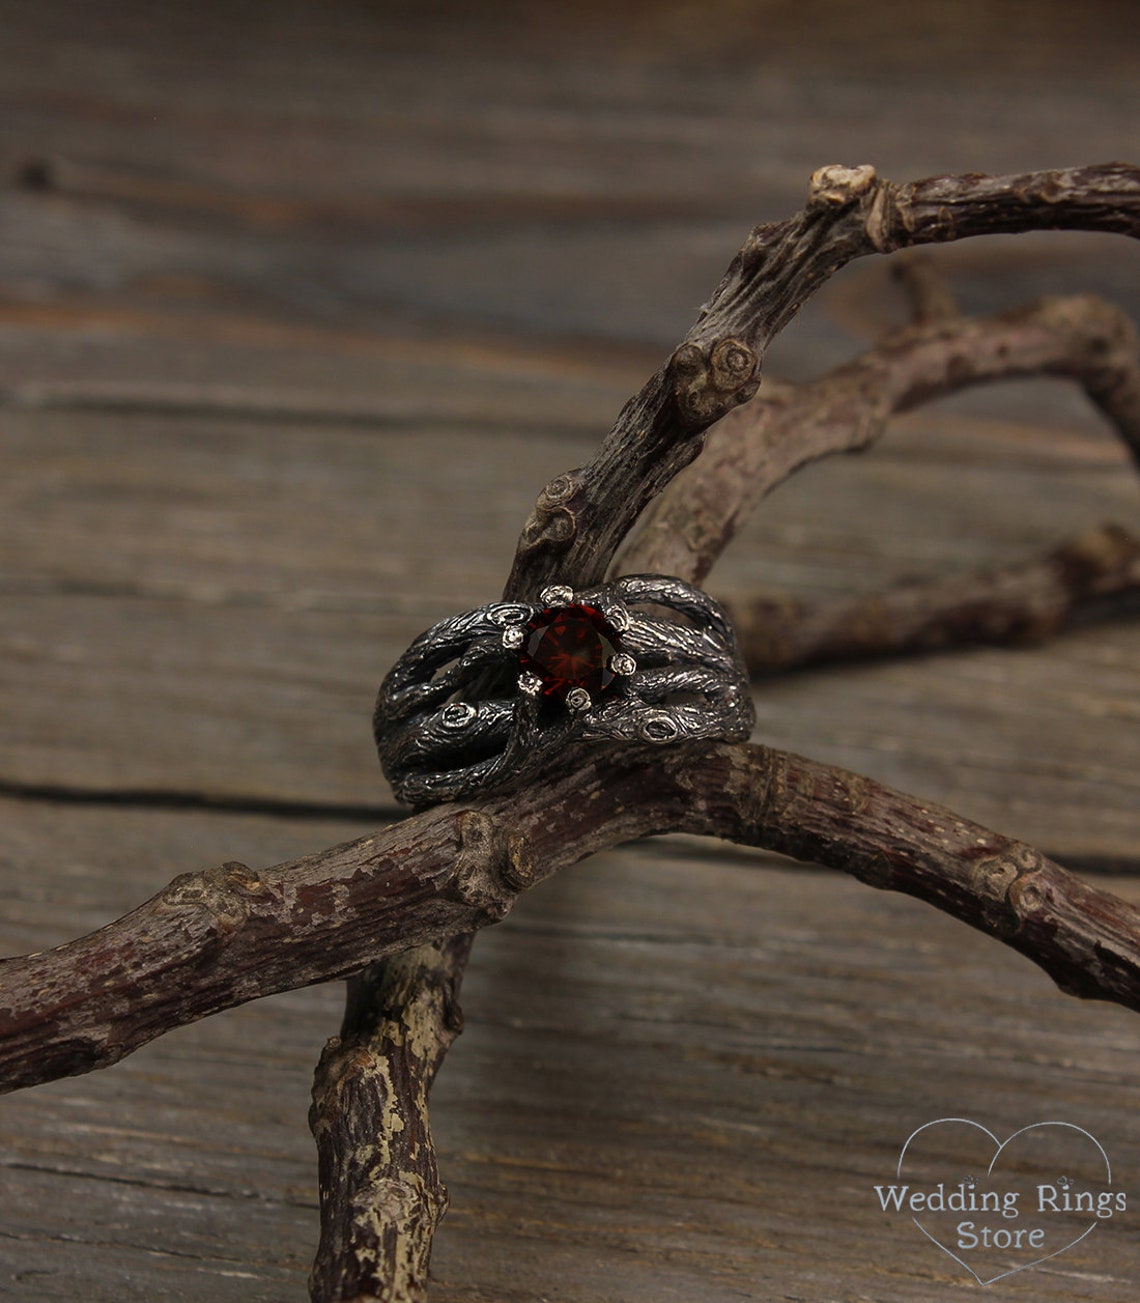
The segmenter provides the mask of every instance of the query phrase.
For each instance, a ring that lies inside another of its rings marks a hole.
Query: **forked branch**
[[[700,581],[735,531],[737,523],[768,492],[801,465],[820,456],[867,444],[883,430],[888,414],[968,383],[1020,374],[1055,373],[1077,378],[1140,459],[1140,390],[1135,330],[1123,315],[1096,300],[1058,301],[987,323],[957,323],[954,301],[940,281],[911,266],[906,277],[916,323],[880,349],[821,382],[831,393],[770,386],[754,398],[763,348],[825,278],[853,257],[978,233],[1064,227],[1113,230],[1135,236],[1140,230],[1140,170],[1113,166],[1011,178],[939,178],[900,188],[877,179],[872,169],[824,168],[813,177],[808,207],[799,217],[754,231],[683,343],[625,408],[592,463],[548,483],[524,529],[504,596],[529,597],[550,580],[580,586],[601,578],[641,511],[663,491],[633,546],[615,567],[617,572],[658,571]],[[804,613],[789,628],[790,643],[772,638],[767,622],[748,622],[746,647],[755,663],[783,654],[786,665],[834,655],[857,612],[836,612]],[[876,623],[862,645],[922,645],[952,627],[965,601],[978,629],[994,619],[992,605],[979,607],[976,581],[969,592],[942,592],[911,613],[909,632],[900,632],[902,623]],[[1081,607],[1091,588],[1111,581],[1102,565],[1096,579],[1066,569],[1048,607],[1058,622]],[[393,1300],[426,1298],[426,1275],[409,1272],[387,1281]],[[706,429],[725,412],[696,475],[673,479],[703,448]],[[1117,591],[1134,587],[1128,557],[1113,570]],[[466,953],[452,959],[451,975],[458,981]],[[351,1299],[353,1293],[331,1291],[314,1299]],[[404,1107],[414,1114],[418,1097],[411,1092]],[[424,984],[435,980],[434,963],[423,972]]]
[[[1079,385],[1106,417],[1140,470],[1140,336],[1124,312],[1092,295],[1050,299],[989,318],[944,318],[912,325],[884,338],[864,354],[810,383],[769,385],[748,403],[733,410],[710,431],[700,461],[677,477],[646,511],[635,537],[615,564],[619,573],[638,573],[652,566],[699,584],[742,523],[766,495],[803,466],[827,456],[866,449],[883,435],[891,416],[976,385],[1031,376],[1067,377]]]
[[[934,178],[900,187],[878,177],[872,167],[825,167],[814,173],[805,210],[785,221],[755,228],[688,334],[669,360],[626,405],[596,455],[585,467],[558,476],[541,492],[521,537],[506,591],[507,598],[532,597],[545,583],[557,581],[583,588],[600,580],[635,521],[678,472],[701,452],[705,431],[718,419],[756,394],[763,350],[814,292],[835,272],[856,257],[979,235],[1063,228],[1140,235],[1140,168],[1120,163],[996,178],[976,175]]]
[[[100,931],[53,951],[0,962],[0,1090],[108,1065],[174,1026],[276,991],[355,974],[343,1036],[326,1050],[317,1078],[312,1121],[320,1155],[324,1231],[312,1285],[314,1299],[422,1299],[431,1235],[444,1204],[427,1127],[426,1091],[458,1026],[455,1002],[470,933],[505,916],[518,892],[563,866],[632,837],[675,831],[712,835],[833,866],[876,886],[909,892],[1028,955],[1066,991],[1140,1008],[1140,911],[1075,879],[1031,848],[858,776],[756,745],[694,744],[667,749],[582,748],[570,766],[464,804],[423,811],[396,826],[308,859],[258,871],[234,864],[177,879],[166,891]],[[1014,177],[942,177],[900,187],[879,179],[870,167],[820,169],[802,214],[753,231],[685,340],[624,410],[592,462],[547,484],[520,539],[505,595],[531,598],[548,581],[583,588],[602,579],[636,519],[701,449],[709,426],[756,395],[764,347],[829,276],[854,257],[979,234],[1061,228],[1140,234],[1140,169],[1114,164]],[[642,565],[691,577],[705,574],[749,504],[804,461],[873,436],[888,412],[940,391],[953,353],[982,375],[1012,374],[993,352],[1003,330],[1029,370],[1068,365],[1136,448],[1135,338],[1126,334],[1086,357],[1062,342],[1048,306],[988,323],[956,323],[932,300],[928,323],[834,377],[827,402],[781,388],[736,421],[764,413],[759,458],[733,476],[751,486],[674,550],[680,519],[642,535]],[[812,442],[779,423],[797,402],[821,404]],[[863,423],[853,425],[841,408],[854,397]]]

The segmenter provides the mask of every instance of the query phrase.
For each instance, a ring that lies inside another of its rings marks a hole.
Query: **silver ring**
[[[414,805],[457,798],[511,782],[535,770],[562,748],[583,741],[619,740],[637,744],[663,744],[695,740],[743,740],[750,734],[755,718],[748,680],[730,623],[721,607],[704,593],[673,577],[637,574],[577,594],[564,585],[543,589],[538,603],[498,602],[440,621],[415,640],[386,676],[378,695],[373,723],[381,764],[397,798]]]

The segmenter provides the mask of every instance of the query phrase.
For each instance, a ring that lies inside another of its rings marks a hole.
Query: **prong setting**
[[[504,630],[502,636],[502,644],[505,649],[511,651],[518,651],[524,644],[526,637],[526,629],[520,625],[513,625]]]
[[[539,675],[526,671],[519,675],[518,682],[519,690],[526,695],[532,697],[536,696],[542,691],[543,683]]]
[[[627,653],[616,653],[609,659],[609,668],[615,676],[628,677],[635,673],[637,666],[635,658]]]
[[[564,607],[572,604],[574,597],[573,589],[566,585],[551,585],[541,590],[539,597],[542,604],[548,608]]]

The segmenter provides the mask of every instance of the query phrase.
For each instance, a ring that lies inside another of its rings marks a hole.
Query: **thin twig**
[[[1085,533],[1028,562],[940,579],[907,581],[879,592],[809,606],[793,598],[759,598],[730,607],[749,672],[756,677],[800,667],[978,644],[999,645],[1042,641],[1070,623],[1136,614],[1140,609],[1140,540],[1119,527],[1106,525]]]

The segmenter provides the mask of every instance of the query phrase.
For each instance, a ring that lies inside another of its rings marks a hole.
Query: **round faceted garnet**
[[[593,700],[606,691],[616,677],[610,667],[611,658],[621,650],[618,634],[597,608],[587,605],[574,604],[543,610],[527,624],[525,639],[520,651],[520,666],[538,676],[542,683],[542,696],[562,702],[573,688],[583,688]]]

